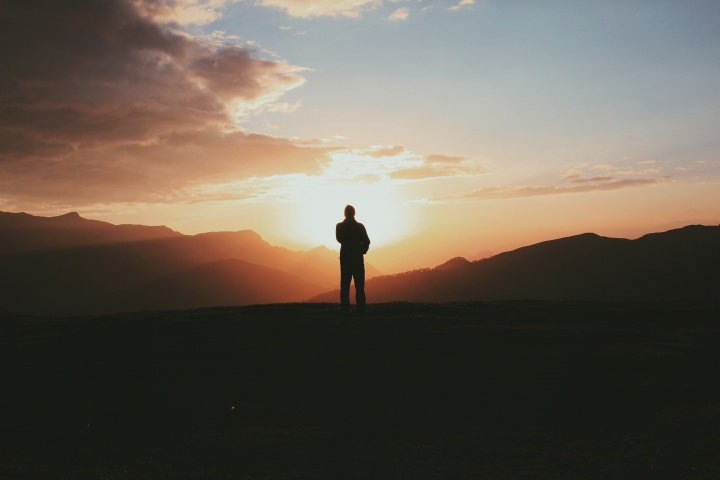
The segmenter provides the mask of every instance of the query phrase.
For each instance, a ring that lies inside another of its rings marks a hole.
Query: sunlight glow
[[[412,226],[406,224],[401,201],[389,183],[330,183],[309,181],[301,193],[302,199],[295,204],[294,213],[295,224],[294,231],[298,236],[298,240],[311,246],[325,245],[329,248],[337,249],[338,245],[335,239],[335,225],[343,219],[343,210],[348,203],[356,208],[357,220],[365,225],[374,247],[390,244],[405,237]]]
[[[337,250],[338,245],[335,239],[335,225],[342,220],[344,207],[349,203],[356,208],[357,220],[366,226],[374,248],[390,245],[411,235],[416,230],[417,224],[408,214],[407,201],[399,195],[398,185],[387,177],[388,164],[381,159],[355,152],[343,152],[333,154],[333,160],[321,176],[304,177],[294,185],[284,190],[293,192],[293,216],[294,222],[293,231],[298,237],[293,240],[312,246],[324,245]]]

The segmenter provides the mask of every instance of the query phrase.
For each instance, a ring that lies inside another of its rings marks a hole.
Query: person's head
[[[344,210],[345,219],[346,218],[354,218],[355,214],[355,208],[351,205],[347,205]]]

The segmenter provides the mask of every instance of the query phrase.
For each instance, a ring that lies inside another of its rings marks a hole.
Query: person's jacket
[[[370,240],[363,224],[358,222],[353,218],[347,218],[342,222],[338,223],[336,227],[336,239],[341,244],[340,255],[340,260],[351,259],[356,259],[361,258],[369,250]]]

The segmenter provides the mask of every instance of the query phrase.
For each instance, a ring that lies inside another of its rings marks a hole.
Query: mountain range
[[[38,217],[23,213],[0,213],[0,311],[39,315],[73,315],[309,301],[338,302],[338,253],[322,246],[309,251],[294,251],[269,244],[253,230],[185,235],[163,226],[121,225],[86,219],[74,212],[55,217]],[[473,261],[457,257],[437,266],[383,277],[377,269],[366,263],[368,301],[374,303],[401,301],[431,302],[517,300],[716,303],[720,297],[720,226],[693,225],[665,232],[649,234],[634,240],[604,237],[590,233],[552,240]]]
[[[338,253],[322,246],[309,251],[295,251],[271,245],[252,230],[184,235],[163,226],[117,225],[83,218],[75,212],[55,217],[39,217],[23,213],[0,213],[0,310],[41,315],[70,315],[265,303],[299,302],[335,287],[339,281]],[[367,264],[368,278],[381,273],[375,268]]]
[[[368,300],[374,302],[405,301],[427,301],[433,302],[518,300],[645,302],[717,303],[720,299],[720,226],[692,225],[662,233],[653,233],[634,240],[604,237],[589,233],[543,242],[496,255],[486,259],[471,262],[459,256],[437,267],[375,278],[366,283]],[[322,302],[334,301],[339,293],[335,291],[316,296],[311,301]]]

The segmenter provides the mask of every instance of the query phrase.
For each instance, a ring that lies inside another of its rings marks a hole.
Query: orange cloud
[[[211,20],[227,2],[223,0],[192,2],[185,0],[106,0],[80,0],[71,2],[8,0],[2,9],[14,13],[0,18],[0,124],[0,191],[2,196],[53,202],[158,201],[201,182],[238,177],[317,171],[329,150],[321,147],[302,147],[289,140],[242,133],[232,126],[235,115],[261,108],[273,108],[275,99],[304,82],[301,69],[281,60],[261,59],[259,51],[219,40],[193,36],[178,29],[180,23],[199,23]]]
[[[469,175],[487,173],[487,167],[467,157],[440,155],[435,154],[424,157],[422,165],[402,168],[390,173],[390,177],[394,179],[405,180],[417,180],[441,177]]]
[[[647,185],[666,183],[670,177],[661,177],[659,178],[613,179],[590,184],[563,187],[551,186],[541,186],[533,187],[529,186],[507,187],[487,187],[465,195],[449,197],[438,200],[469,200],[502,199],[552,195],[574,193],[579,193],[616,190],[624,188]]]
[[[232,0],[174,0],[170,2],[164,1],[155,1],[151,2],[135,1],[134,5],[138,12],[148,17],[158,21],[169,22],[176,22],[182,25],[187,25],[194,24],[201,25],[209,23],[218,19],[221,15],[221,10],[229,4]]]
[[[426,160],[431,163],[452,164],[458,164],[471,160],[467,157],[455,156],[451,156],[436,154],[426,156]]]
[[[391,156],[396,156],[406,152],[405,147],[401,146],[391,146],[373,150],[369,150],[370,155],[376,158]]]
[[[584,178],[582,173],[578,171],[572,171],[562,177],[563,180],[575,183],[591,183],[606,182],[611,181],[615,178],[611,176],[596,176],[588,178]]]
[[[375,8],[382,4],[382,0],[305,0],[301,1],[293,0],[259,0],[256,4],[264,6],[278,8],[295,17],[306,18],[322,16],[333,16],[356,17],[362,14],[362,12]]]
[[[0,165],[0,190],[3,196],[48,202],[96,203],[101,202],[160,202],[175,201],[195,187],[228,180],[296,173],[319,173],[323,164],[329,161],[329,148],[299,146],[286,139],[257,135],[248,135],[242,132],[224,133],[213,130],[169,134],[158,138],[150,144],[124,144],[94,151],[81,150],[65,156],[62,161],[36,159],[14,163],[12,172],[6,165]]]

